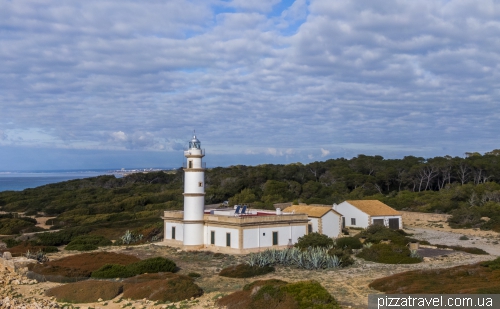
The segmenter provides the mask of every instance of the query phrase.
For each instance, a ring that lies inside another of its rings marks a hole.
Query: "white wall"
[[[230,248],[239,249],[239,230],[237,229],[221,227],[209,226],[205,226],[205,230],[204,241],[207,246],[211,246],[211,231],[215,231],[215,246],[226,247],[226,233],[231,233],[231,244]]]
[[[322,222],[322,233],[330,237],[338,237],[341,232],[341,220],[339,216],[332,211],[330,211],[321,218]]]
[[[273,232],[278,232],[278,246],[285,246],[289,244],[289,240],[291,239],[293,245],[297,242],[298,238],[304,236],[306,233],[306,226],[276,226],[272,227],[259,227],[248,229],[243,230],[243,249],[264,248],[273,247],[272,241],[273,239]]]
[[[172,227],[176,227],[176,236],[175,240],[183,241],[183,224],[181,223],[169,222],[165,222],[164,227],[165,225],[164,238],[167,239],[172,239]]]
[[[365,228],[372,223],[368,221],[368,215],[352,205],[345,201],[340,204],[336,206],[336,211],[343,215],[345,217],[345,221],[346,227],[358,227]],[[356,225],[351,225],[351,218],[356,218]]]
[[[309,224],[313,225],[312,226],[312,232],[320,233],[319,232],[319,218],[313,218],[309,217]]]
[[[200,171],[190,171],[189,169],[185,171],[184,178],[184,192],[187,193],[204,193],[204,172]],[[201,182],[201,187],[200,185]]]

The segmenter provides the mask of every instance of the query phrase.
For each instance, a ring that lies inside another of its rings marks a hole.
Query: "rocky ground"
[[[309,271],[278,267],[276,272],[258,278],[263,279],[276,278],[291,282],[315,278],[346,308],[366,308],[368,295],[379,292],[369,289],[368,284],[375,279],[410,270],[444,268],[490,260],[500,255],[500,237],[498,233],[473,230],[451,230],[446,223],[446,218],[433,215],[427,218],[421,214],[416,214],[413,219],[405,219],[405,230],[417,238],[436,244],[457,245],[480,248],[490,253],[490,255],[475,255],[447,250],[435,251],[435,256],[430,255],[423,263],[406,265],[388,265],[369,262],[357,259],[355,265],[347,268],[323,271]],[[198,272],[203,276],[195,281],[206,292],[201,298],[170,304],[159,304],[146,300],[133,301],[119,298],[109,301],[99,301],[95,303],[74,305],[58,303],[44,295],[45,290],[60,284],[47,282],[39,283],[5,269],[0,270],[0,308],[73,308],[119,308],[215,308],[215,300],[239,289],[256,279],[234,279],[221,277],[217,275],[221,267],[240,262],[240,257],[232,257],[217,261],[196,259],[172,248],[148,245],[139,247],[123,248],[109,248],[104,250],[115,250],[145,258],[155,256],[164,256],[173,259],[181,269],[180,273]],[[51,259],[57,259],[75,252],[62,252],[51,255]],[[459,240],[462,235],[467,235],[468,240]]]

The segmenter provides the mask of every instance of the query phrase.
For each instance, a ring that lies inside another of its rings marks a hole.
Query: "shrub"
[[[147,273],[170,272],[174,272],[177,268],[175,263],[168,259],[160,257],[153,258],[144,260],[124,266],[115,264],[108,264],[103,266],[97,270],[92,272],[91,277],[96,278],[126,278],[141,274]]]
[[[304,281],[288,284],[282,287],[281,286],[281,290],[286,292],[292,295],[299,305],[300,309],[312,308],[323,309],[332,308],[336,308],[341,309],[340,305],[336,301],[321,284],[313,280],[308,281]]]
[[[487,261],[480,263],[481,266],[490,268],[492,270],[496,270],[500,269],[500,257],[494,260],[490,261]]]
[[[459,240],[469,240],[469,238],[465,235],[463,235],[459,237]]]
[[[16,246],[20,244],[22,242],[13,238],[7,238],[9,239],[5,239],[2,241],[6,244],[7,248],[11,248]]]
[[[198,273],[194,272],[191,272],[187,275],[192,278],[198,278],[202,276]]]
[[[150,300],[164,302],[168,301],[172,302],[176,302],[195,297],[201,296],[203,292],[199,286],[195,284],[193,279],[187,276],[180,275],[169,273],[159,273],[155,274],[149,274],[137,276],[124,281],[125,284],[123,298],[142,299],[146,298]]]
[[[100,298],[104,300],[110,300],[114,298],[123,291],[123,283],[118,282],[102,281],[88,280],[55,287],[46,291],[46,296],[55,296],[58,302],[81,303],[86,303],[95,302]]]
[[[303,250],[307,249],[309,247],[328,247],[333,245],[333,239],[332,239],[326,235],[314,232],[303,236],[298,238],[298,242],[295,244],[295,248],[296,247]]]
[[[221,270],[219,274],[221,276],[233,278],[248,278],[256,276],[263,275],[275,271],[274,267],[268,265],[261,267],[256,265],[252,266],[248,264],[245,263],[241,264],[230,266]]]
[[[387,239],[392,241],[390,242],[400,245],[405,245],[412,240],[395,230],[389,229],[388,227],[381,225],[372,225],[368,227],[368,228],[356,235],[356,238],[366,237],[366,242],[378,243],[382,240]]]
[[[106,264],[97,270],[92,272],[91,277],[94,278],[110,279],[113,278],[126,278],[131,277],[135,275],[132,271],[125,266],[117,264]]]
[[[359,239],[360,238],[348,237],[344,237],[336,239],[335,246],[339,248],[359,249],[363,248],[362,247],[362,244]]]
[[[364,248],[357,256],[366,260],[380,263],[391,264],[407,264],[418,263],[422,261],[420,258],[412,257],[410,256],[411,252],[406,246],[402,246],[395,244],[375,244],[368,248]]]
[[[329,256],[336,256],[341,262],[341,267],[346,267],[351,265],[354,264],[354,260],[351,255],[352,251],[351,249],[345,248],[347,249],[337,248],[333,248],[328,251]]]
[[[261,280],[245,285],[242,290],[223,297],[217,301],[217,305],[224,306],[229,309],[239,308],[246,309],[300,309],[304,308],[319,309],[340,309],[340,307],[334,298],[316,281],[304,281],[293,283],[288,283],[284,281],[275,279]]]
[[[112,242],[106,238],[102,236],[94,235],[84,235],[80,236],[74,237],[71,241],[65,248],[67,250],[88,251],[95,250],[100,246],[107,246],[112,245]]]

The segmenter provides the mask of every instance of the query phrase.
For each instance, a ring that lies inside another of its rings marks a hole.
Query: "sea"
[[[121,177],[122,175],[119,171],[107,170],[87,170],[83,171],[75,170],[60,170],[58,171],[30,171],[16,172],[12,171],[8,172],[0,172],[0,192],[5,191],[21,191],[28,188],[33,188],[48,184],[66,181],[76,179],[80,179],[99,176],[102,175],[108,175],[113,174],[117,177]]]

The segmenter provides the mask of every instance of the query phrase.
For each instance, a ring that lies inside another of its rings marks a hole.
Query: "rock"
[[[12,256],[10,252],[7,251],[3,253],[3,258],[6,260],[11,260],[12,258]]]

